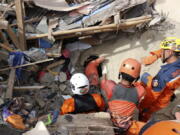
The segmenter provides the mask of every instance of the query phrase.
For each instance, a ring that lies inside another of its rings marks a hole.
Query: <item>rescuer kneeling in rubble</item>
[[[144,73],[141,78],[141,80],[143,83],[146,90],[146,94],[140,105],[140,117],[139,117],[141,121],[145,121],[149,120],[152,114],[153,113],[167,106],[170,101],[172,96],[173,96],[175,90],[180,87],[180,58],[179,60],[180,52],[180,39],[174,38],[176,37],[170,37],[172,38],[167,38],[163,41],[160,43],[161,49],[157,51],[151,52],[152,55],[144,58],[143,61],[144,64],[151,64],[159,58],[161,58],[163,63],[168,63],[165,65],[161,66],[161,68],[157,75],[153,77],[148,73]]]
[[[72,91],[74,95],[73,96],[73,97],[66,100],[64,102],[60,110],[61,112],[61,114],[69,114],[67,113],[74,114],[81,113],[94,112],[103,111],[105,106],[104,100],[103,99],[100,94],[90,94],[88,93],[90,85],[89,82],[88,78],[83,74],[81,73],[77,73],[73,75],[70,80],[71,86]]]
[[[133,122],[132,119],[134,112],[145,93],[144,89],[137,81],[140,75],[141,65],[137,60],[130,58],[127,59],[122,62],[119,73],[119,79],[121,79],[121,80],[117,85],[114,81],[106,79],[106,75],[104,75],[103,79],[101,82],[101,89],[104,91],[108,101],[109,109],[111,115],[112,121],[116,127],[118,127],[117,131],[116,129],[115,131],[117,135],[119,134],[122,135],[126,133],[129,128],[134,126],[133,125],[137,122]]]

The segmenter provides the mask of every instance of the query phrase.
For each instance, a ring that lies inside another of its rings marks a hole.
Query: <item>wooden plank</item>
[[[0,47],[1,47],[6,50],[10,52],[14,52],[14,50],[6,45],[5,44],[1,44],[0,42]]]
[[[20,87],[17,86],[13,88],[15,89],[13,90],[38,90],[46,87],[44,86],[18,86]]]
[[[24,0],[22,2],[22,6],[23,18],[26,16],[25,7],[25,5]],[[24,20],[23,21],[24,23]]]
[[[58,66],[64,64],[65,60],[60,60],[58,61],[53,63],[47,66],[47,69],[50,69]]]
[[[64,64],[65,61],[64,60],[60,60],[60,61],[55,62],[51,64],[46,67],[47,71],[54,75],[58,75],[59,73],[60,72],[55,72],[50,69],[58,66]],[[63,78],[63,77],[62,76],[62,78]],[[66,80],[66,79],[65,78],[65,80]]]
[[[23,90],[21,91],[30,90],[37,90],[45,88],[47,86],[15,86],[14,85],[13,90]],[[7,88],[9,86],[5,85],[2,85],[3,88]]]
[[[20,49],[24,51],[25,50],[27,49],[25,34],[24,20],[24,16],[23,7],[24,1],[20,0],[15,0],[16,12],[17,20],[18,28],[19,42]]]
[[[68,36],[68,34],[74,35],[76,36],[77,34],[82,35],[84,34],[82,33],[88,33],[86,32],[93,33],[98,33],[108,31],[113,31],[118,29],[116,28],[120,29],[129,28],[127,27],[135,26],[139,24],[147,22],[151,20],[152,19],[151,16],[145,16],[141,17],[138,18],[137,16],[136,20],[134,17],[134,19],[129,21],[128,19],[125,21],[121,20],[124,22],[117,24],[111,24],[100,26],[96,26],[84,28],[74,29],[65,31],[61,31],[53,32],[52,35],[55,36]],[[47,37],[48,35],[48,33],[44,33],[46,34],[38,34],[38,35],[27,38],[27,40],[31,40],[41,38]]]
[[[13,93],[13,89],[15,80],[15,72],[16,70],[15,69],[11,69],[10,75],[9,76],[8,85],[5,97],[8,98],[12,98]]]
[[[10,69],[14,69],[28,66],[32,65],[36,65],[37,64],[46,62],[54,60],[52,57],[51,59],[47,59],[35,62],[21,65],[13,67],[3,68],[5,69],[0,69],[0,72],[5,71]]]
[[[7,30],[6,30],[11,39],[16,47],[16,48],[20,49],[19,44],[19,43],[18,39],[16,35],[10,26],[9,25]]]

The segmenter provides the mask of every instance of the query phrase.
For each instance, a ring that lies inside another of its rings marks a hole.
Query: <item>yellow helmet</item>
[[[167,49],[172,50],[176,52],[180,52],[180,39],[179,39],[175,37],[169,37],[167,38],[161,42],[160,47],[163,49]]]

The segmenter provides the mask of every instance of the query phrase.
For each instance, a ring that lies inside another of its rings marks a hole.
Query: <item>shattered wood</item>
[[[6,50],[10,52],[14,52],[14,50],[6,45],[5,44],[1,44],[0,42],[0,47],[1,47]]]
[[[15,80],[15,72],[16,70],[15,69],[11,69],[11,70],[8,82],[8,87],[6,93],[6,98],[12,98],[13,93],[13,89]]]
[[[8,70],[13,69],[24,67],[33,65],[46,62],[54,60],[53,58],[49,59],[48,59],[35,62],[26,64],[13,67],[3,68],[5,69],[0,69],[0,72]]]
[[[94,26],[86,28],[74,29],[75,30],[61,31],[57,31],[52,33],[53,36],[64,36],[64,38],[67,36],[72,34],[72,36],[77,36],[78,33],[78,36],[83,36],[83,33],[88,32],[91,34],[98,33],[102,32],[111,31],[117,30],[117,28],[122,29],[127,29],[129,27],[136,26],[136,25],[144,23],[150,21],[152,18],[149,16],[143,16],[145,17],[140,17],[140,20],[138,17],[132,21],[131,19],[129,22],[128,18],[126,21],[119,24],[112,24],[101,26]],[[46,37],[48,36],[47,32],[46,34],[38,34],[38,35],[27,38],[27,40],[31,40],[41,38]],[[86,35],[88,35],[87,33]]]
[[[19,37],[18,35],[19,41],[19,48],[24,51],[27,49],[26,40],[25,34],[24,19],[24,12],[23,8],[24,2],[21,0],[15,0],[16,12],[17,21],[18,27],[18,33]]]

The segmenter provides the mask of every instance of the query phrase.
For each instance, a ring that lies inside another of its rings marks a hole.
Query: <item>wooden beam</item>
[[[88,32],[93,33],[97,33],[104,32],[108,30],[109,31],[113,31],[118,29],[116,28],[120,29],[124,29],[132,26],[136,26],[136,25],[150,21],[152,19],[151,16],[142,16],[144,17],[139,17],[135,18],[132,20],[133,19],[128,20],[128,19],[122,22],[123,23],[115,24],[111,24],[100,26],[96,26],[84,28],[74,29],[70,30],[62,31],[53,32],[52,35],[55,36],[64,36],[73,35],[73,34],[75,35],[80,34],[78,35],[83,35],[83,33],[87,33]],[[33,36],[27,39],[27,40],[31,40],[41,38],[47,37],[48,35],[48,33],[44,34],[39,34],[35,36]]]
[[[8,86],[5,97],[8,98],[12,98],[13,93],[13,89],[15,80],[15,72],[16,70],[15,69],[11,69],[10,76],[9,74]]]
[[[22,6],[23,18],[26,16],[25,7],[25,5],[24,0],[22,0]],[[24,21],[23,20],[23,22],[24,22]]]
[[[17,19],[18,29],[19,41],[20,49],[24,51],[25,50],[27,49],[25,34],[24,19],[23,5],[24,1],[22,0],[15,0],[16,12]]]
[[[47,86],[14,86],[13,90],[20,90],[24,91],[29,90],[37,90],[45,88]],[[2,85],[3,88],[7,88],[9,86],[5,85]]]
[[[58,61],[53,63],[47,66],[47,69],[50,69],[58,66],[62,64],[64,64],[65,60],[60,60]]]
[[[37,90],[47,87],[45,86],[18,86],[20,87],[17,86],[13,88],[15,89],[13,90]]]
[[[60,60],[58,61],[53,63],[47,66],[46,68],[48,71],[49,72],[54,75],[58,75],[59,73],[60,72],[55,72],[51,71],[51,69],[60,65],[64,64],[65,60]]]
[[[4,28],[2,29],[7,30],[6,31],[9,35],[11,39],[12,37],[12,40],[16,47],[17,45],[18,47],[18,41],[16,36],[11,29],[11,27],[9,27],[9,25],[4,29]],[[3,45],[11,46],[10,45],[8,41],[4,35],[3,34],[1,30],[0,31],[0,39],[1,37],[4,43],[5,44],[0,46],[2,47],[7,50],[8,46],[6,49],[6,46]],[[0,16],[2,16],[2,14],[0,11]],[[8,50],[9,52],[9,49]],[[5,48],[4,48],[4,47],[5,47]]]
[[[11,39],[16,47],[16,48],[20,49],[19,44],[19,43],[18,39],[16,35],[10,26],[9,25],[7,30],[6,30]]]
[[[9,67],[2,69],[0,69],[0,72],[8,70],[13,69],[24,67],[34,65],[41,63],[42,63],[54,60],[52,57],[51,59],[47,59],[35,62],[21,65],[13,67]]]
[[[1,44],[0,42],[0,47],[1,47],[6,50],[10,52],[14,52],[14,50],[6,45],[5,44]]]

